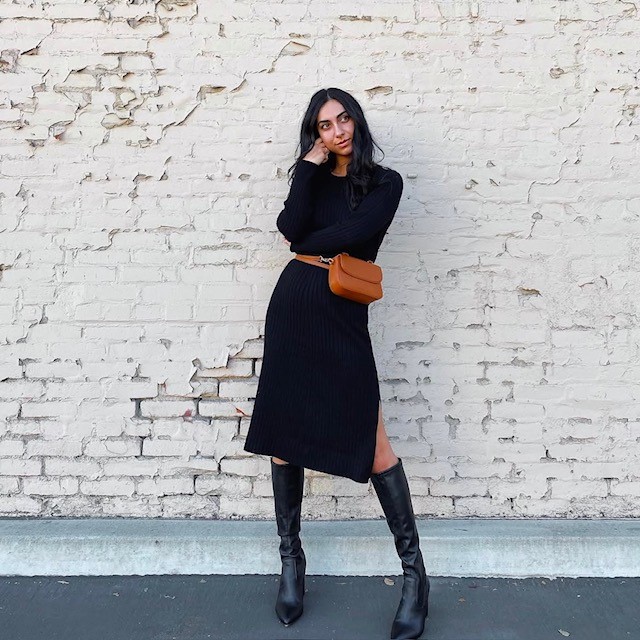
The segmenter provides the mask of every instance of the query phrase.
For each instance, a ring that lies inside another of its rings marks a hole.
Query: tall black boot
[[[306,560],[299,536],[301,507],[304,479],[304,467],[290,464],[278,464],[271,460],[271,467],[277,531],[281,539],[279,550],[282,562],[279,590],[275,610],[280,620],[287,626],[300,617],[303,611],[303,598],[305,587]]]
[[[428,614],[428,598],[430,583],[425,571],[422,555],[419,546],[419,538],[408,484],[401,459],[394,466],[380,473],[371,473],[371,480],[387,520],[388,525],[394,537],[397,552],[402,562],[403,574],[403,581],[402,595],[391,630],[391,639],[417,639],[423,632],[426,618]]]

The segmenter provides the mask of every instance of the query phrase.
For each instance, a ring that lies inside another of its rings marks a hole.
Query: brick
[[[119,495],[130,496],[134,493],[135,487],[134,480],[127,478],[106,478],[108,479],[88,480],[84,480],[80,482],[80,492],[86,495],[109,496],[114,496]]]
[[[25,446],[23,440],[0,440],[0,457],[17,456],[23,456]]]
[[[42,502],[36,496],[35,498],[22,495],[8,497],[0,496],[0,514],[14,517],[18,515],[39,515],[42,510]]]
[[[611,488],[611,495],[616,496],[627,496],[636,498],[640,496],[640,480],[636,481],[624,482],[613,482]]]
[[[219,495],[245,497],[251,495],[252,484],[249,479],[235,475],[217,474],[219,475],[204,474],[196,477],[195,484],[196,493],[208,495]]]
[[[141,454],[141,441],[137,438],[126,440],[115,439],[95,440],[91,440],[86,443],[84,449],[84,455],[97,458],[104,457],[113,457],[136,456]]]
[[[148,460],[136,458],[135,460],[130,458],[124,460],[108,459],[101,463],[102,472],[101,475],[108,476],[155,476],[159,471],[161,465],[161,461],[152,459]]]
[[[40,475],[42,467],[42,462],[37,459],[25,460],[27,459],[9,458],[4,458],[0,460],[0,476],[36,476]]]
[[[475,480],[458,478],[454,478],[446,482],[434,481],[431,485],[431,494],[435,496],[482,496],[487,495],[487,482],[482,480]]]
[[[310,494],[316,496],[365,496],[369,495],[369,488],[367,484],[357,483],[344,478],[324,476],[310,479]]]
[[[258,380],[257,378],[250,381],[238,381],[234,380],[220,381],[219,392],[220,399],[229,398],[255,398],[258,384]]]
[[[146,478],[137,481],[136,492],[142,495],[151,495],[160,496],[169,495],[194,494],[194,482],[192,478]]]
[[[274,508],[272,500],[261,498],[243,498],[241,501],[234,497],[220,496],[220,508],[219,513],[221,518],[228,518],[241,517],[267,519],[272,519]]]
[[[26,446],[26,456],[50,456],[73,457],[81,455],[82,451],[82,443],[69,440],[58,440],[54,441],[40,440],[30,440]]]
[[[270,473],[270,460],[254,457],[248,457],[246,458],[225,458],[220,461],[220,468],[221,472],[235,475],[246,476],[256,476],[262,473]]]
[[[0,494],[6,495],[9,494],[15,494],[19,492],[19,485],[18,478],[6,477],[0,476]]]
[[[251,416],[251,411],[253,407],[253,402],[246,401],[246,402],[231,401],[220,399],[222,400],[204,400],[199,403],[199,414],[206,417],[240,417],[247,414]]]
[[[23,490],[26,495],[41,495],[46,496],[71,495],[78,492],[78,486],[79,482],[77,478],[69,477],[59,477],[57,478],[24,478],[23,483]]]
[[[192,400],[174,401],[143,400],[140,404],[142,415],[146,417],[172,417],[190,415],[195,415],[195,404]]]
[[[550,480],[551,486],[552,496],[557,499],[583,499],[595,496],[605,497],[607,494],[607,486],[605,481],[583,481],[575,480],[571,481],[557,480]]]
[[[239,354],[229,360],[227,366],[202,369],[199,373],[199,378],[225,378],[225,379],[238,377],[243,378],[252,376],[252,364],[250,359],[247,359]],[[249,349],[244,349],[239,353],[249,353]]]
[[[148,438],[144,440],[142,451],[142,455],[147,456],[184,456],[195,455],[197,448],[196,442],[190,441],[175,441],[170,439],[156,440]]]
[[[85,478],[94,479],[98,478],[102,474],[101,466],[96,462],[89,460],[71,460],[67,458],[50,458],[48,457],[44,459],[44,475],[49,476],[81,476]]]
[[[181,495],[179,496],[165,496],[159,498],[162,509],[163,517],[176,518],[180,517],[217,519],[219,516],[219,506],[220,498],[212,496],[201,496],[197,495],[185,496]]]

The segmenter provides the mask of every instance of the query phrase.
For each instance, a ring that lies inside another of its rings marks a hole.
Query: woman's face
[[[344,108],[341,103],[334,99],[331,99],[322,106],[318,114],[317,123],[317,127],[318,135],[329,150],[337,155],[344,156],[350,156],[352,151],[352,140],[354,129],[354,121]]]

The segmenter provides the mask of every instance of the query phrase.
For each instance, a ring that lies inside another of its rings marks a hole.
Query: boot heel
[[[425,620],[428,616],[429,602],[429,598],[430,584],[429,579],[427,576],[426,583],[426,590],[425,601],[426,599],[425,606]]]

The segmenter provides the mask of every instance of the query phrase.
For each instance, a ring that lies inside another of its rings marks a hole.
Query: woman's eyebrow
[[[342,116],[342,115],[347,113],[347,111],[345,109],[344,111],[340,113],[335,117],[338,118]],[[330,120],[322,120],[317,123],[320,124],[321,124],[325,122],[330,122]]]

